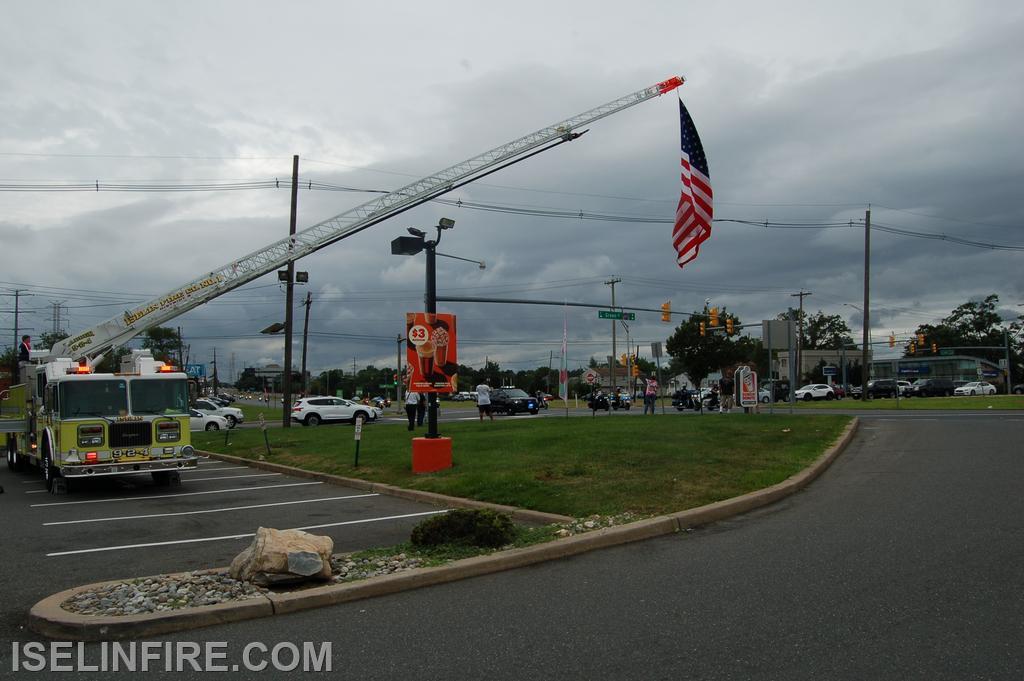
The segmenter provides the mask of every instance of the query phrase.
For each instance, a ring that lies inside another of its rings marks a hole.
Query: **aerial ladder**
[[[7,463],[15,471],[29,464],[41,470],[48,490],[65,491],[68,479],[149,472],[159,484],[179,481],[178,470],[195,466],[197,454],[191,445],[186,375],[138,350],[124,360],[119,374],[94,374],[92,370],[107,352],[128,342],[133,337],[296,260],[491,173],[581,136],[591,123],[678,88],[684,81],[682,77],[673,77],[524,136],[439,171],[259,249],[85,331],[55,343],[49,350],[33,350],[29,362],[21,366],[22,382],[0,396],[0,432],[7,433]]]
[[[678,75],[541,129],[432,174],[314,225],[209,272],[186,284],[92,328],[54,344],[45,359],[67,358],[86,361],[93,367],[106,352],[123,344],[147,329],[164,323],[198,306],[279,268],[390,218],[527,157],[576,138],[584,133],[579,130],[594,122],[671,91],[683,84],[684,79]]]

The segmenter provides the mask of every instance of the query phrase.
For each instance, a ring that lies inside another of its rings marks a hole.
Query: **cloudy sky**
[[[652,100],[594,124],[584,137],[453,192],[447,198],[513,209],[504,213],[429,203],[300,260],[311,281],[296,291],[297,321],[306,292],[312,296],[309,368],[393,365],[405,312],[422,307],[423,257],[392,257],[388,243],[411,226],[427,228],[443,216],[457,220],[439,250],[486,263],[484,271],[471,263],[439,259],[438,294],[609,303],[614,276],[618,305],[655,308],[668,299],[675,311],[697,310],[708,299],[751,323],[795,305],[792,293],[811,290],[807,308],[842,315],[859,334],[863,299],[863,213],[871,203],[873,225],[1024,249],[1024,138],[1019,131],[1024,112],[1024,6],[1011,2],[861,2],[840,7],[814,2],[523,2],[491,6],[477,2],[242,2],[6,2],[0,33],[0,253],[0,295],[24,288],[21,321],[35,335],[52,329],[55,304],[65,331],[79,332],[287,235],[292,154],[299,154],[302,180],[364,190],[389,190],[530,132],[680,73],[688,79],[680,91],[704,140],[716,197],[715,218],[848,226],[784,229],[719,222],[697,260],[681,270],[675,265],[668,223],[537,218],[516,211],[539,208],[671,220],[678,197],[679,122],[675,94]],[[1005,316],[1015,317],[1024,298],[1023,253],[873,231],[871,261],[873,334],[907,333],[967,300],[998,293]],[[178,318],[194,361],[210,361],[215,347],[224,369],[282,360],[283,341],[257,332],[284,317],[284,294],[272,273]],[[461,362],[480,366],[487,357],[515,370],[546,364],[560,346],[563,311],[558,307],[445,303],[438,308],[458,314]],[[610,354],[611,327],[593,309],[569,308],[570,366]],[[303,190],[299,195],[299,230],[375,197],[374,193]],[[671,331],[655,313],[639,313],[628,332],[643,354]],[[125,191],[28,191],[31,187],[97,183],[123,186]],[[0,297],[2,342],[13,342],[13,297]],[[212,185],[276,180],[283,187],[211,192]],[[205,191],[140,191],[141,187],[187,185]]]

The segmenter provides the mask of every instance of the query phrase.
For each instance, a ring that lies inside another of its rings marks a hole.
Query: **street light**
[[[431,315],[436,314],[436,247],[441,239],[442,231],[454,228],[455,221],[448,218],[441,218],[436,226],[437,238],[431,241],[426,240],[426,232],[413,227],[406,228],[411,237],[398,237],[391,242],[391,250],[393,255],[415,255],[422,251],[426,251],[425,306],[425,312]],[[430,439],[440,438],[437,428],[437,401],[435,392],[429,392],[428,397],[428,429],[426,437]]]

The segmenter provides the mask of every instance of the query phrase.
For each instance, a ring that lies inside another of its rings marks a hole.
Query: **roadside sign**
[[[599,374],[593,369],[588,369],[583,376],[584,381],[588,384],[592,385],[599,380]]]
[[[822,372],[824,376],[838,376],[838,367],[834,366],[826,366],[822,368]]]
[[[757,375],[748,367],[744,366],[737,369],[735,376],[736,382],[739,386],[740,396],[740,406],[745,408],[754,407],[758,404]]]
[[[363,419],[361,416],[356,418],[355,422],[354,433],[354,439],[357,441],[361,440],[361,436],[363,424]]]
[[[1007,367],[1007,360],[1004,358],[998,360],[998,364],[999,368],[1005,370]]]
[[[982,370],[980,375],[986,378],[995,378],[1000,376],[1000,372],[991,370]]]
[[[206,364],[185,364],[185,372],[189,378],[200,378],[206,376]]]
[[[662,347],[661,342],[652,342],[651,345],[652,356],[655,358],[660,358],[662,355]]]
[[[930,367],[926,365],[900,365],[898,369],[898,374],[903,375],[909,375],[930,374]]]
[[[609,310],[599,310],[598,315],[600,319],[625,320],[635,320],[636,316],[635,313]]]

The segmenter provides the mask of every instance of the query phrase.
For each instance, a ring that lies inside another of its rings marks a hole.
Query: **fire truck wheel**
[[[56,469],[52,466],[51,456],[49,450],[49,442],[44,438],[44,448],[41,465],[46,490],[50,492],[54,492],[55,483],[58,473]]]

